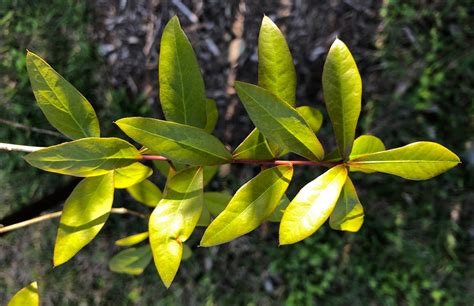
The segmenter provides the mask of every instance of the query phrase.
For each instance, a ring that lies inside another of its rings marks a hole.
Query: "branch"
[[[67,139],[67,137],[57,132],[52,131],[44,129],[38,128],[33,127],[15,122],[8,120],[0,118],[0,123],[11,126],[15,128],[22,129],[28,131],[34,132],[51,136]]]
[[[60,217],[62,215],[62,211],[58,211],[27,220],[14,224],[3,227],[0,224],[0,234],[1,234],[22,228],[37,223],[51,219]],[[120,215],[126,214],[136,216],[141,218],[146,219],[148,216],[139,212],[127,209],[127,208],[122,207],[120,208],[112,208],[111,211],[112,214],[122,214]]]
[[[328,162],[322,161],[297,160],[234,160],[234,159],[229,162],[231,164],[245,164],[268,165],[292,165],[290,166],[297,165],[315,165],[328,167],[332,167],[338,165],[339,163]],[[142,160],[155,160],[172,161],[164,156],[155,155],[142,155]]]
[[[298,165],[305,165],[316,166],[333,167],[341,163],[321,161],[297,160],[234,160],[229,161],[229,164],[244,164],[267,165],[289,165],[293,166]],[[41,147],[37,147],[16,145],[4,143],[0,143],[0,150],[32,152],[38,150],[43,148]],[[142,155],[142,160],[159,160],[171,162],[171,160],[165,156],[155,155]],[[144,152],[142,148],[139,152]]]

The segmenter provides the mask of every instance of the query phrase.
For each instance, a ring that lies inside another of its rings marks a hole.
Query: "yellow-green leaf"
[[[150,242],[153,254],[155,265],[162,280],[166,287],[169,287],[177,272],[181,261],[183,250],[183,242],[189,238],[195,227],[200,217],[203,205],[203,172],[201,167],[186,169],[178,173],[169,179],[165,188],[162,200],[158,204],[151,215],[149,222],[149,226]]]
[[[59,226],[54,249],[54,266],[60,265],[66,262],[70,259],[85,246],[92,241],[102,228],[109,216],[113,201],[114,195],[113,171],[102,176],[92,177],[83,179],[75,188],[65,203]]]
[[[280,245],[296,243],[308,237],[318,230],[323,223],[328,219],[335,206],[342,188],[347,178],[347,171],[343,164],[332,168],[320,176],[303,187],[287,207],[283,215],[280,225],[279,237]]]
[[[24,157],[29,164],[40,169],[51,172],[68,175],[81,177],[96,176],[104,175],[112,170],[128,166],[134,163],[142,157],[137,149],[126,141],[116,138],[84,138],[81,139],[52,146],[30,153]]]
[[[214,165],[226,163],[232,158],[231,154],[217,138],[207,133],[203,130],[190,126],[172,122],[149,118],[133,117],[135,118],[126,118],[118,120],[116,123],[128,136],[155,152],[179,163],[191,165]]]
[[[204,195],[204,203],[207,208],[211,214],[211,215],[216,216],[218,216],[225,208],[228,204],[232,198],[232,197],[229,193],[225,192],[205,192]]]
[[[262,134],[255,128],[234,151],[232,154],[234,159],[239,160],[247,159],[252,160],[268,160],[272,159],[276,156],[272,151],[270,146],[268,142]]]
[[[139,243],[145,240],[149,237],[149,233],[147,232],[144,232],[136,234],[117,240],[115,243],[115,245],[120,246],[131,246]]]
[[[358,119],[360,114],[361,106],[362,84],[360,75],[353,57],[345,44],[337,38],[330,48],[324,67],[322,80],[324,99],[333,127],[339,151],[344,160],[350,155],[355,134]]]
[[[241,187],[236,193],[224,210],[207,228],[200,243],[201,246],[207,247],[225,243],[250,232],[256,228],[271,215],[279,203],[291,180],[293,173],[293,168],[290,166],[279,166],[264,170],[259,174]]]
[[[7,306],[38,306],[39,304],[39,297],[38,286],[37,282],[34,282],[29,285],[28,286],[23,288],[16,293],[9,302]]]
[[[385,150],[385,146],[382,141],[378,138],[374,136],[370,135],[363,135],[355,139],[351,154],[349,158],[353,159],[359,155],[383,151]],[[376,171],[370,170],[360,169],[354,168],[350,168],[351,171],[356,172],[372,173]]]
[[[254,124],[265,137],[279,147],[280,151],[287,150],[312,160],[318,160],[322,159],[324,155],[324,151],[319,141],[314,134],[303,118],[296,110],[268,91],[260,87],[242,82],[236,82],[236,90],[250,117]]]
[[[218,117],[218,110],[216,104],[216,102],[212,99],[207,99],[206,102],[206,115],[207,113],[206,121],[206,125],[204,129],[207,132],[212,133],[217,123]]]
[[[391,174],[407,179],[414,180],[425,180],[436,176],[454,167],[461,162],[459,157],[448,149],[439,144],[431,142],[416,142],[408,145],[390,150],[360,155],[349,161],[348,164],[352,169],[369,170]]]
[[[273,222],[280,222],[283,215],[284,210],[286,209],[290,202],[287,196],[285,195],[284,194],[274,212],[269,216],[268,221]]]
[[[59,131],[66,136],[72,139],[77,139],[85,137],[100,137],[99,121],[93,108],[84,96],[72,85],[60,75],[48,64],[41,58],[37,55],[28,51],[26,58],[26,64],[31,84],[35,97],[40,108],[50,123]]]
[[[180,25],[178,18],[175,16],[169,21],[164,30],[161,40],[159,63],[160,99],[164,114],[167,120],[194,126],[200,128],[205,128],[207,119],[206,109],[207,99],[205,95],[205,91],[204,84],[196,56],[190,43]]]
[[[383,151],[385,150],[385,146],[382,141],[378,138],[374,136],[370,135],[362,135],[355,139],[353,146],[352,151],[350,155],[350,159],[354,159],[355,157],[359,155],[377,152]]]
[[[155,207],[159,202],[162,198],[162,192],[155,184],[148,180],[144,180],[144,181],[127,188],[127,190],[132,197],[137,201],[141,203],[151,207]]]
[[[262,22],[259,34],[258,47],[258,82],[259,86],[266,89],[293,107],[295,105],[296,83],[296,71],[293,63],[293,59],[285,39],[282,33],[269,17],[264,16]]]
[[[318,109],[308,106],[301,106],[296,108],[296,110],[304,119],[308,125],[312,130],[314,133],[318,132],[321,127],[323,121],[323,117],[321,113]]]
[[[152,258],[151,250],[149,244],[143,246],[135,248],[129,248],[121,251],[111,258],[108,265],[110,270],[117,273],[121,273],[134,275],[138,275],[142,274],[145,269],[149,264]]]
[[[115,170],[115,174],[114,179],[115,188],[121,189],[130,187],[136,184],[141,182],[147,178],[152,175],[153,171],[152,169],[144,165],[139,162],[136,162],[126,167],[120,168]]]
[[[338,200],[329,220],[329,224],[332,229],[344,231],[355,232],[359,231],[363,223],[364,219],[364,212],[362,204],[360,202],[353,184],[349,177],[348,177],[342,190]]]

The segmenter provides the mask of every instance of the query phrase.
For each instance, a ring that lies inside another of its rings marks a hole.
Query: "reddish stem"
[[[315,165],[328,167],[332,167],[338,165],[339,163],[326,162],[322,161],[297,160],[296,160],[232,160],[228,163],[235,164],[245,164],[268,165],[309,165],[313,166]],[[142,159],[147,160],[160,160],[169,161],[169,159],[163,156],[155,155],[142,155]]]

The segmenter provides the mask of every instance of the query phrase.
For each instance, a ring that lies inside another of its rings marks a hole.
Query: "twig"
[[[197,23],[198,21],[198,17],[185,5],[179,0],[172,0],[172,2],[188,19],[193,23]]]
[[[24,130],[38,133],[48,135],[65,139],[67,139],[67,137],[59,133],[52,131],[44,129],[38,128],[33,127],[15,122],[8,120],[0,118],[0,123]]]
[[[62,215],[62,211],[58,211],[27,220],[14,224],[3,227],[2,228],[0,224],[0,234],[1,234],[22,228],[34,224],[51,219],[60,217]],[[112,214],[127,214],[135,216],[146,219],[147,217],[146,215],[139,212],[127,209],[127,208],[122,207],[120,208],[112,208],[111,211]]]
[[[316,165],[328,167],[332,167],[337,165],[341,163],[337,163],[321,161],[297,160],[235,160],[235,159],[228,162],[234,164],[245,164],[268,165],[312,165]],[[169,159],[163,156],[155,155],[142,155],[142,159],[147,160],[159,160],[170,161]]]

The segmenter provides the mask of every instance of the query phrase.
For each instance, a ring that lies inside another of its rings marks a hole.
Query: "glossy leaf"
[[[39,297],[38,286],[37,282],[34,282],[29,285],[28,286],[23,288],[16,293],[9,302],[7,306],[38,306],[39,304]]]
[[[270,216],[268,219],[268,221],[273,222],[280,222],[283,215],[284,210],[286,209],[290,202],[290,201],[286,195],[283,195],[278,205],[274,211]]]
[[[363,207],[359,200],[354,186],[350,178],[347,178],[338,200],[329,220],[329,224],[332,229],[344,231],[355,232],[359,231],[363,223],[364,219],[364,212]]]
[[[385,146],[382,141],[378,138],[374,136],[370,135],[363,135],[355,139],[353,146],[352,151],[350,155],[350,159],[353,159],[358,155],[383,151],[385,150]]]
[[[374,136],[368,135],[363,135],[355,139],[351,154],[350,155],[350,159],[353,159],[359,155],[383,151],[385,150],[385,146],[382,141],[378,138]],[[351,171],[356,172],[372,173],[376,171],[370,170],[360,169],[354,168],[350,168]]]
[[[211,214],[211,215],[216,216],[218,216],[226,207],[232,198],[232,197],[229,193],[225,192],[205,192],[204,195],[204,203],[207,208]]]
[[[203,205],[203,173],[202,168],[189,168],[178,173],[169,179],[165,188],[163,198],[154,210],[150,218],[149,225],[150,242],[152,249],[154,261],[159,274],[166,287],[169,287],[177,272],[181,261],[183,250],[183,242],[189,238],[195,227],[200,217]]]
[[[285,39],[282,33],[269,17],[264,16],[262,22],[259,34],[258,47],[258,82],[259,86],[266,89],[293,107],[295,105],[296,83],[296,71],[293,63],[293,59]]]
[[[28,51],[26,58],[26,64],[31,84],[35,97],[40,108],[50,123],[59,131],[66,136],[72,139],[77,139],[87,137],[100,137],[99,121],[93,108],[84,96],[72,85],[56,72],[53,68],[37,55]]]
[[[205,91],[204,84],[196,56],[190,43],[180,25],[178,18],[175,16],[169,21],[164,30],[161,40],[159,63],[160,99],[164,114],[167,120],[202,128],[206,127],[207,116],[206,111],[207,99],[205,95]]]
[[[141,242],[146,240],[149,236],[149,233],[147,232],[143,232],[141,233],[135,234],[121,239],[116,241],[115,244],[115,245],[120,246],[130,246],[135,245]]]
[[[117,273],[121,273],[134,275],[138,275],[142,274],[145,269],[149,264],[152,258],[151,250],[149,245],[145,245],[140,247],[134,248],[129,248],[121,251],[111,258],[108,265],[110,270]]]
[[[136,162],[126,167],[120,168],[115,170],[115,174],[114,179],[115,188],[121,189],[130,187],[141,182],[147,178],[152,175],[153,171],[152,169],[138,162]]]
[[[347,46],[341,40],[336,39],[329,51],[323,70],[323,91],[325,103],[332,123],[339,151],[342,157],[347,158],[351,152],[358,119],[360,114],[361,106],[362,84],[360,75],[355,62]]]
[[[54,266],[60,265],[66,262],[70,259],[85,246],[92,241],[102,228],[109,216],[114,196],[114,191],[113,172],[109,172],[108,174],[101,176],[86,178],[79,183],[68,198],[65,203],[59,226],[54,249]]]
[[[329,217],[335,206],[342,188],[347,178],[347,171],[343,164],[332,168],[320,176],[303,187],[289,204],[284,213],[280,225],[279,239],[281,245],[296,243],[312,235]]]
[[[207,99],[206,102],[206,125],[204,129],[206,132],[211,133],[214,129],[217,123],[218,117],[218,110],[216,104],[216,102],[212,99]]]
[[[348,164],[351,168],[362,170],[369,170],[396,175],[406,179],[415,180],[425,180],[436,176],[454,167],[460,163],[460,159],[450,150],[439,144],[431,142],[417,142],[405,146],[385,151],[360,155],[349,161]]]
[[[249,84],[240,82],[236,82],[236,89],[240,98],[244,105],[252,121],[263,135],[283,150],[285,149],[312,160],[319,160],[323,158],[324,152],[322,147],[319,141],[298,112],[293,108],[263,88]]]
[[[142,157],[137,149],[126,141],[116,138],[85,138],[49,147],[30,153],[24,157],[29,164],[42,170],[62,174],[81,177],[96,176],[104,175],[112,170],[128,166],[136,162]]]
[[[268,160],[272,159],[276,156],[272,151],[270,145],[263,135],[256,129],[254,129],[235,150],[232,154],[234,159],[239,160],[247,159],[252,160]]]
[[[162,198],[162,192],[155,184],[148,180],[144,180],[144,181],[127,188],[128,193],[137,201],[141,203],[151,207],[155,207],[159,202]]]
[[[255,229],[272,214],[279,203],[291,180],[293,174],[293,170],[291,166],[279,166],[264,170],[254,178],[245,184],[239,189],[226,207],[224,211],[218,215],[216,219],[207,227],[200,244],[202,246],[207,247],[225,243],[250,232]]]
[[[314,133],[318,132],[322,125],[323,119],[323,117],[321,113],[318,109],[308,106],[301,106],[296,108],[296,110],[304,119],[310,128],[311,128]]]
[[[159,154],[179,163],[191,165],[214,165],[226,163],[232,158],[230,153],[218,139],[202,130],[197,128],[172,122],[155,119],[135,117],[131,118],[120,119],[116,123],[128,136]]]
[[[331,162],[337,162],[342,161],[342,158],[338,150],[339,149],[336,149],[332,151],[325,155],[324,161]]]

